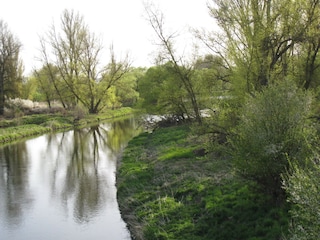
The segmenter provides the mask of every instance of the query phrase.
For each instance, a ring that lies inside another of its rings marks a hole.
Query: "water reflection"
[[[26,150],[26,143],[19,143],[14,145],[8,145],[0,148],[0,165],[1,163],[0,172],[0,214],[1,218],[5,218],[8,223],[12,226],[18,226],[21,222],[22,217],[24,212],[31,206],[32,200],[28,188],[28,158]],[[22,198],[26,200],[23,203],[18,200]]]
[[[26,235],[34,239],[40,239],[40,236],[45,236],[48,240],[48,230],[54,234],[51,239],[66,239],[65,234],[71,235],[69,239],[88,239],[89,235],[93,239],[106,239],[106,236],[116,239],[130,238],[121,219],[116,199],[115,177],[116,163],[116,157],[128,141],[139,132],[133,119],[126,119],[97,126],[93,126],[84,129],[55,134],[50,134],[21,143],[7,146],[0,148],[0,235],[16,239],[27,239]],[[85,226],[85,230],[79,231],[79,226]],[[13,225],[17,226],[15,231],[11,230]]]

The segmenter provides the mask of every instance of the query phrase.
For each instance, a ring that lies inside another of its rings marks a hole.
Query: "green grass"
[[[29,115],[17,118],[11,119],[4,119],[0,120],[0,144],[8,143],[25,138],[43,134],[52,131],[59,131],[66,130],[74,128],[82,128],[88,125],[92,124],[96,124],[102,121],[113,118],[124,116],[133,113],[133,110],[130,108],[120,108],[122,109],[111,110],[107,110],[101,114],[93,115],[88,115],[76,122],[74,120],[75,117],[71,114],[41,114]]]
[[[4,129],[0,129],[0,143],[6,143],[14,141],[18,139],[22,139],[31,136],[46,133],[51,131],[51,129],[50,128],[37,125],[33,124],[27,124],[29,125],[25,125],[14,127],[9,127]]]
[[[152,133],[144,133],[133,139],[125,150],[117,174],[118,199],[122,215],[128,225],[131,232],[136,239],[197,239],[206,240],[245,239],[258,240],[280,239],[281,235],[287,231],[287,223],[288,219],[287,206],[274,206],[269,197],[258,191],[254,183],[247,181],[235,176],[229,158],[215,158],[210,154],[203,157],[194,156],[194,150],[203,146],[189,135],[190,130],[188,126],[179,126],[177,127],[161,128]]]
[[[58,130],[71,129],[73,126],[73,118],[69,116],[65,116],[57,114],[37,114],[35,115],[30,115],[17,118],[10,120],[4,120],[0,121],[1,128],[0,129],[0,143],[8,143],[25,138],[29,137],[43,134],[49,132]]]
[[[176,147],[171,147],[173,148],[169,148],[157,159],[160,160],[168,160],[172,159],[187,158],[194,157],[194,153],[193,152],[194,148]]]

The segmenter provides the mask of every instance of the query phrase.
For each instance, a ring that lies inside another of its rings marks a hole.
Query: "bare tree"
[[[22,82],[22,72],[23,66],[19,56],[21,47],[22,46],[20,42],[9,30],[7,24],[0,20],[0,115],[3,115],[6,97],[15,96],[18,88],[17,86]]]
[[[160,10],[156,8],[152,5],[148,3],[144,3],[145,11],[147,15],[147,19],[150,25],[153,29],[160,43],[162,50],[159,55],[164,59],[172,63],[173,67],[173,74],[177,75],[183,86],[186,90],[193,109],[194,115],[196,120],[200,125],[202,122],[199,106],[198,107],[197,99],[192,80],[194,69],[192,64],[186,64],[180,56],[179,58],[174,47],[174,40],[176,37],[176,33],[167,33],[164,28],[164,14]]]

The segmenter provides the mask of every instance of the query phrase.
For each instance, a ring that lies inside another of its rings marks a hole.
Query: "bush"
[[[319,161],[312,160],[307,168],[303,169],[295,164],[292,167],[292,173],[286,175],[284,182],[284,188],[288,195],[288,201],[293,204],[290,213],[292,219],[290,229],[289,227],[290,234],[289,238],[293,240],[318,240],[320,237],[320,188],[319,184],[320,172],[320,168]]]
[[[74,109],[73,113],[74,119],[79,120],[84,118],[88,113],[88,112],[83,106],[79,105],[77,105]]]
[[[268,86],[254,97],[248,98],[242,110],[239,124],[234,130],[232,135],[229,139],[231,143],[235,166],[239,173],[247,178],[255,180],[259,185],[276,199],[283,199],[283,191],[281,187],[281,174],[285,172],[288,167],[288,157],[293,160],[304,159],[310,154],[309,139],[312,135],[312,129],[306,120],[310,110],[311,98],[306,92],[296,87],[291,81],[285,81],[280,83]]]

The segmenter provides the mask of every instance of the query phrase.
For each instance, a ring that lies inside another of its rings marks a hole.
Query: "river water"
[[[125,224],[121,218],[116,197],[115,176],[117,157],[127,142],[139,132],[135,120],[130,118],[72,131],[62,133],[48,134],[32,139],[0,147],[0,240],[7,240],[69,240],[101,240],[120,240],[131,239]]]

